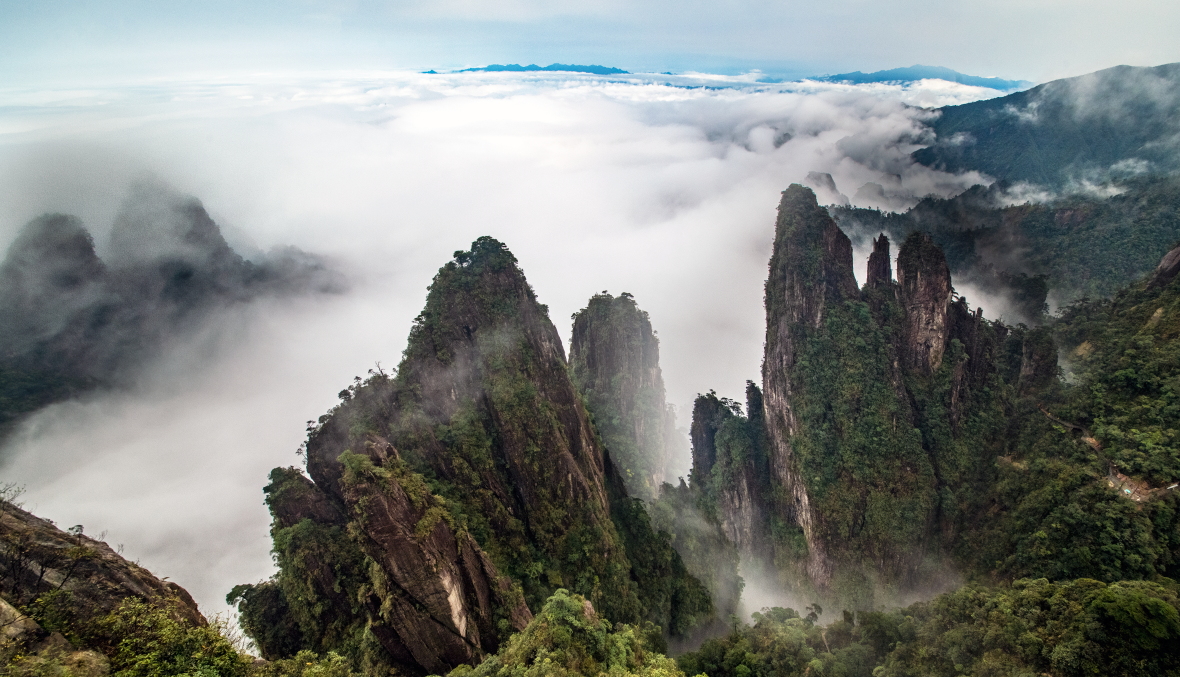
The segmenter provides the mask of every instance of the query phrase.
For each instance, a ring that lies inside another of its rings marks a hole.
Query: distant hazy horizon
[[[187,3],[116,0],[97,4],[76,0],[51,3],[0,2],[0,87],[42,83],[77,84],[143,77],[206,77],[212,74],[350,69],[450,70],[499,63],[570,63],[607,65],[638,72],[709,72],[730,75],[757,70],[775,77],[794,78],[859,70],[865,72],[922,64],[947,67],[968,74],[1038,82],[1080,74],[1119,64],[1147,66],[1180,61],[1180,44],[1173,38],[1180,25],[1180,5],[1156,0],[1117,4],[1092,0],[1070,3],[1068,10],[1049,0],[979,5],[935,3],[930,0],[869,4],[846,0],[824,3],[751,1],[734,4],[652,2],[642,3],[515,0],[492,5],[460,0],[394,2],[305,0],[301,2],[207,0]]]

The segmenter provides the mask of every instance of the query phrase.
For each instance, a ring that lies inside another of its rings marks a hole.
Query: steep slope
[[[710,392],[695,399],[691,431],[693,456],[692,486],[701,496],[701,504],[707,514],[718,521],[724,534],[743,556],[761,559],[770,555],[767,507],[770,493],[768,460],[766,454],[765,430],[762,424],[763,408],[761,391],[751,382],[747,382],[746,416],[739,404]]]
[[[570,353],[570,371],[575,383],[582,393],[604,446],[610,453],[626,483],[629,493],[645,498],[654,498],[665,478],[671,453],[670,441],[664,438],[674,433],[675,420],[665,400],[664,384],[659,363],[659,345],[646,312],[639,309],[633,297],[625,291],[616,298],[605,292],[592,297],[585,308],[574,314]]]
[[[438,271],[413,329],[396,378],[380,373],[341,392],[342,404],[309,428],[306,465],[314,484],[276,469],[268,492],[281,571],[276,581],[237,591],[248,616],[264,620],[285,604],[298,621],[301,637],[276,636],[275,646],[347,647],[355,659],[417,673],[476,662],[529,620],[526,605],[536,608],[558,588],[573,589],[593,600],[602,614],[616,622],[654,621],[676,633],[711,613],[707,594],[686,572],[665,536],[654,534],[641,503],[637,511],[605,456],[567,370],[561,341],[511,253],[500,242],[485,236]],[[298,608],[304,598],[324,599],[327,606]],[[407,596],[417,603],[401,610],[396,600]],[[368,636],[379,639],[380,651],[364,644]],[[260,620],[252,634],[257,638],[267,625]]]
[[[1164,174],[1180,169],[1180,154],[1176,154],[1180,139],[1180,64],[1170,64],[1149,68],[1120,66],[1077,77],[1058,80],[1000,98],[941,108],[931,126],[936,136],[935,143],[912,154],[917,161],[930,167],[958,173],[972,169],[1009,182],[1027,182],[1054,189],[1086,181],[1097,182],[1147,171]]]
[[[64,533],[48,520],[41,519],[0,497],[0,657],[12,674],[42,674],[105,675],[110,667],[127,667],[120,659],[118,647],[121,642],[135,642],[134,631],[119,625],[118,621],[137,616],[137,610],[146,610],[159,623],[170,624],[177,629],[200,633],[208,630],[206,620],[189,594],[179,585],[158,578],[138,564],[127,561],[103,542],[84,535],[80,525]]]
[[[977,513],[994,459],[1002,453],[1005,410],[1017,384],[1028,393],[1040,388],[1056,366],[1053,344],[1045,335],[987,322],[962,299],[954,299],[944,252],[925,233],[910,233],[898,252],[897,283],[891,281],[890,242],[884,235],[875,240],[865,287],[858,291],[851,275],[851,244],[807,189],[796,185],[783,192],[766,290],[767,332],[763,398],[771,486],[768,492],[776,564],[793,580],[850,605],[870,604],[883,587],[903,590],[929,580],[954,547],[970,516]]]
[[[176,602],[175,610],[184,619],[195,624],[204,624],[204,619],[190,595],[180,585],[157,578],[144,568],[123,558],[105,543],[86,536],[79,526],[67,533],[60,530],[51,522],[39,518],[8,502],[0,500],[0,567],[3,573],[0,583],[0,592],[10,603],[25,604],[48,593],[59,591],[69,591],[74,614],[88,618],[112,611],[127,598],[134,597],[150,603]]]
[[[794,184],[783,193],[766,291],[767,335],[762,378],[770,467],[781,496],[776,508],[781,519],[801,530],[806,543],[806,555],[801,563],[809,581],[823,589],[831,585],[837,564],[872,563],[872,568],[891,578],[912,573],[933,517],[935,494],[933,469],[917,432],[909,424],[909,405],[891,385],[889,334],[877,325],[859,293],[852,274],[851,244],[807,189]]]

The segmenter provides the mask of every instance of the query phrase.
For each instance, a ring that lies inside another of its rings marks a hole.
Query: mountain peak
[[[1009,80],[996,77],[991,77],[967,75],[946,67],[916,64],[912,66],[865,73],[860,71],[831,75],[820,76],[813,79],[831,82],[847,82],[855,84],[886,82],[912,82],[925,79],[937,79],[966,85],[990,88],[1002,91],[1009,91],[1027,87],[1033,83],[1022,80]]]

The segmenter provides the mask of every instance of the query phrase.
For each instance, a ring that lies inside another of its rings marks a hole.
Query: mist
[[[111,257],[110,236],[133,185],[147,175],[197,198],[239,254],[248,257],[287,244],[325,258],[349,281],[340,293],[257,297],[220,307],[187,332],[170,334],[121,388],[50,406],[25,421],[4,444],[0,474],[26,487],[25,507],[62,525],[81,524],[157,574],[188,588],[208,615],[225,609],[224,596],[236,583],[259,581],[273,573],[262,489],[270,468],[296,464],[306,422],[331,408],[340,389],[378,364],[395,366],[437,267],[481,235],[494,235],[512,250],[563,337],[569,339],[569,317],[597,291],[631,292],[658,332],[668,399],[684,417],[700,391],[741,399],[748,379],[759,380],[764,332],[763,289],[780,191],[813,173],[830,174],[833,192],[860,206],[906,208],[927,194],[950,196],[987,177],[940,173],[912,163],[908,155],[927,139],[925,106],[968,101],[995,92],[929,81],[915,85],[760,85],[755,77],[692,76],[609,78],[570,75],[346,73],[168,84],[153,82],[110,90],[29,93],[22,106],[0,110],[0,240],[7,247],[23,224],[45,212],[73,213],[94,236],[100,257]],[[857,249],[858,276],[863,269],[867,251]]]

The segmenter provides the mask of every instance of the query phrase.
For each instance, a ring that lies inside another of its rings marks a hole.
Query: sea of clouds
[[[695,394],[709,390],[741,399],[746,379],[759,381],[764,332],[763,289],[780,191],[814,172],[831,174],[837,190],[818,189],[820,202],[902,209],[926,194],[952,195],[987,177],[950,175],[913,164],[908,155],[929,139],[923,124],[933,107],[997,96],[996,91],[937,81],[856,86],[826,83],[760,83],[757,73],[734,77],[703,74],[600,76],[546,73],[433,74],[382,72],[281,75],[124,83],[90,89],[5,91],[0,109],[0,244],[7,246],[23,223],[46,211],[76,214],[94,234],[101,256],[107,231],[132,182],[148,176],[200,198],[234,247],[246,256],[286,243],[325,256],[351,280],[348,293],[235,305],[173,343],[135,378],[136,387],[52,406],[29,419],[7,443],[0,477],[26,486],[25,507],[64,526],[81,524],[142,564],[188,588],[208,614],[225,610],[224,596],[235,583],[263,580],[273,572],[262,488],[271,467],[297,464],[305,423],[332,407],[337,392],[376,364],[395,366],[435,271],[480,235],[492,235],[509,245],[559,330],[567,339],[571,317],[595,291],[632,292],[657,329],[668,396],[686,418]],[[884,186],[887,194],[860,191],[867,182]],[[868,250],[855,252],[862,280]]]

